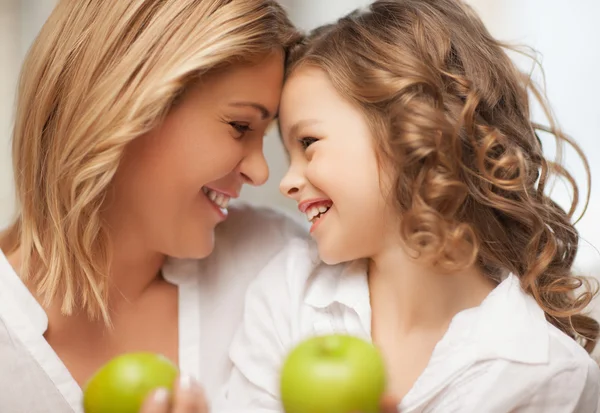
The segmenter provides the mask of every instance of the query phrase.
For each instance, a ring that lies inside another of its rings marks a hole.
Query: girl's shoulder
[[[600,393],[600,370],[597,364],[578,343],[547,321],[545,314],[533,297],[523,290],[517,276],[510,275],[492,291],[479,306],[459,313],[454,317],[444,337],[437,345],[427,367],[415,386],[402,402],[403,411],[412,412],[421,404],[426,402],[436,406],[442,411],[463,411],[467,405],[469,411],[519,411],[534,412],[557,411],[572,412],[595,411]]]

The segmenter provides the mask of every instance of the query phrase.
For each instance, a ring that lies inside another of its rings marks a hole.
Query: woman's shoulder
[[[218,284],[227,284],[229,280],[235,279],[236,283],[245,285],[256,277],[269,261],[283,250],[293,240],[309,240],[308,230],[298,221],[282,210],[239,202],[230,205],[228,218],[216,228],[214,250],[208,257],[201,259],[182,259],[170,258],[163,269],[166,277],[170,280],[176,282],[184,277],[196,277],[200,272],[207,283],[209,278],[217,277],[222,281]]]
[[[266,301],[274,303],[280,302],[284,306],[292,302],[303,307],[316,293],[333,295],[340,288],[342,278],[350,280],[352,274],[351,270],[362,268],[355,261],[331,265],[325,263],[320,259],[316,243],[310,238],[299,237],[288,239],[283,247],[273,257],[263,269],[249,290],[249,296],[261,296]],[[361,270],[361,276],[367,273]]]
[[[260,285],[269,285],[273,286],[278,285],[283,286],[292,293],[301,290],[303,285],[327,268],[323,264],[318,255],[318,251],[315,243],[311,239],[304,237],[292,237],[287,239],[281,244],[281,248],[272,258],[258,277],[255,283],[260,290]]]
[[[282,242],[290,238],[308,238],[308,227],[289,213],[281,209],[272,207],[262,206],[241,202],[230,205],[228,219],[218,227],[216,233],[217,243],[230,241],[247,242],[255,242],[260,241],[264,248],[265,243],[281,246]]]
[[[257,264],[257,268],[261,268],[288,245],[291,241],[308,242],[310,238],[308,230],[299,220],[295,219],[288,213],[280,209],[238,202],[229,208],[229,215],[226,221],[217,227],[215,235],[215,247],[213,253],[206,260],[210,262],[229,260],[233,257],[237,261]]]

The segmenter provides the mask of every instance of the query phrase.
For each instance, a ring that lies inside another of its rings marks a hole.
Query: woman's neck
[[[154,251],[132,232],[119,231],[111,234],[112,244],[112,253],[109,280],[111,288],[109,292],[109,299],[113,306],[121,301],[132,302],[144,294],[147,288],[160,279],[160,271],[166,259],[164,254]]]
[[[445,329],[456,314],[463,310],[478,306],[495,286],[475,265],[456,272],[444,272],[424,265],[409,256],[400,244],[388,248],[371,258],[369,266],[369,282],[373,315],[385,320],[384,324],[393,326],[398,331],[407,333],[414,330]]]
[[[123,304],[131,304],[141,297],[147,289],[158,281],[162,281],[160,271],[166,259],[165,255],[151,250],[145,246],[144,242],[131,235],[126,234],[123,230],[111,235],[111,263],[108,276],[109,288],[109,299],[111,310],[116,310]],[[9,263],[20,276],[22,263],[20,247],[5,254]],[[37,286],[28,281],[27,286],[38,301],[42,302],[37,293]],[[60,308],[60,302],[53,302],[52,307]]]

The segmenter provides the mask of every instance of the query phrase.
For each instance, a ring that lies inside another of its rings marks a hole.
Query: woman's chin
[[[168,256],[180,259],[202,259],[208,257],[214,250],[215,244],[214,233],[206,236],[201,239],[191,240],[187,240],[179,244],[179,247],[173,249],[167,253]]]

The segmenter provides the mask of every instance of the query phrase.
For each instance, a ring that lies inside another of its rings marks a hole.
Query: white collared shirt
[[[180,371],[200,379],[210,399],[214,397],[229,375],[231,367],[227,354],[227,350],[242,316],[244,295],[249,284],[274,255],[281,251],[289,239],[306,236],[306,229],[284,215],[273,210],[240,204],[231,206],[228,219],[217,229],[215,252],[206,260],[170,260],[163,268],[164,277],[179,288],[179,357]],[[0,251],[0,413],[81,413],[82,391],[65,366],[43,337],[48,325],[46,313],[26,288]]]
[[[435,348],[428,365],[399,405],[400,413],[506,413],[510,412],[545,413],[597,413],[600,394],[600,369],[580,345],[546,321],[544,314],[534,299],[522,290],[517,277],[509,276],[490,293],[480,306],[461,312],[454,317],[445,335]],[[365,262],[355,262],[347,265],[327,266],[319,261],[315,248],[310,242],[296,241],[273,259],[249,289],[245,304],[244,321],[229,351],[234,367],[231,377],[218,402],[216,412],[282,412],[279,397],[279,372],[286,354],[294,345],[310,336],[331,333],[349,333],[371,341],[371,312]]]

